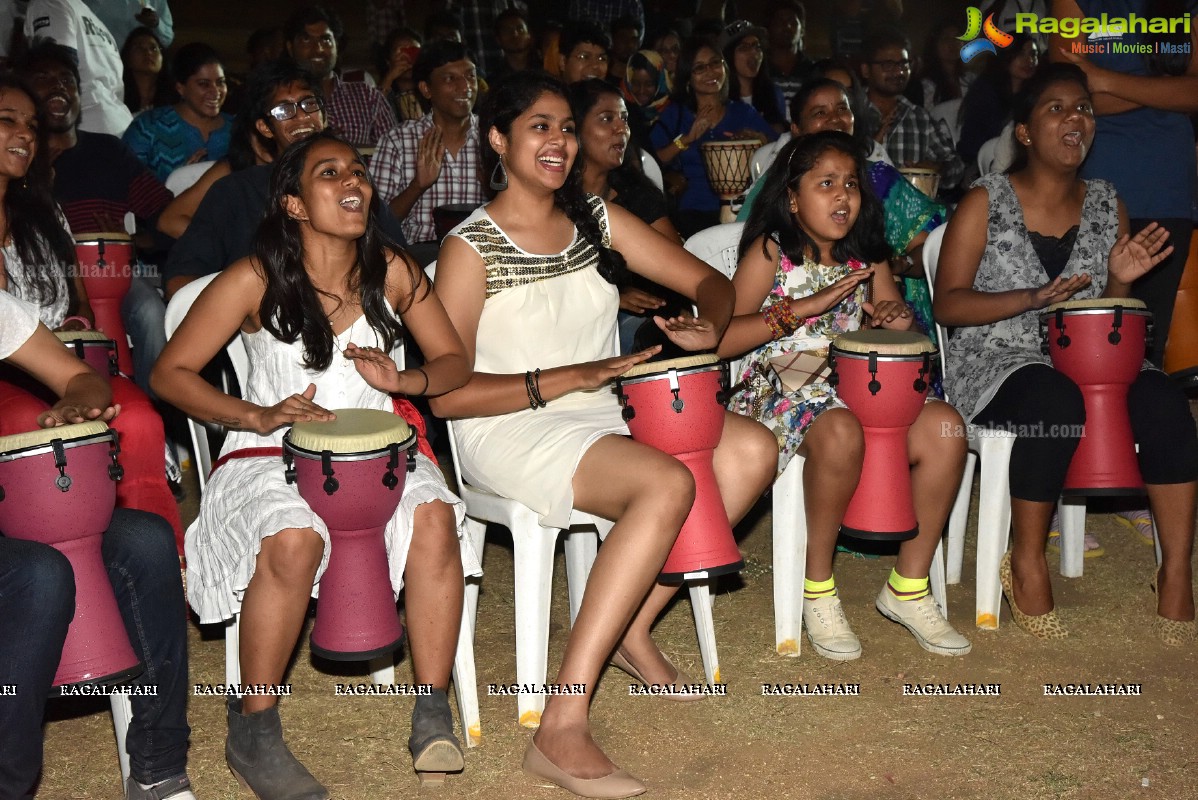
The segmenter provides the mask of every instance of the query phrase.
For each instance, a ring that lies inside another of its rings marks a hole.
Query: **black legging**
[[[1010,489],[1013,498],[1038,502],[1054,502],[1060,494],[1068,467],[1080,440],[1080,432],[1086,418],[1081,390],[1067,377],[1046,364],[1030,364],[1016,370],[1002,384],[993,398],[971,421],[976,426],[1010,431],[1016,433],[1010,464]],[[1139,446],[1138,462],[1146,484],[1177,484],[1198,479],[1198,434],[1184,394],[1178,386],[1161,372],[1145,369],[1129,389],[1128,405],[1133,435]]]

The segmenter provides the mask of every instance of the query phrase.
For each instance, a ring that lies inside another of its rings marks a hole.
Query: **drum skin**
[[[284,438],[285,453],[294,460],[294,480],[302,498],[330,529],[330,561],[321,579],[316,618],[310,638],[313,653],[332,660],[366,660],[389,654],[399,647],[403,638],[390,579],[384,532],[402,498],[407,474],[405,450],[415,448],[415,433],[407,433],[407,440],[397,445],[397,467],[388,469],[393,456],[388,450],[365,453],[314,452],[294,445],[291,431]],[[328,454],[332,480],[325,474],[324,455]],[[391,418],[393,423],[403,424],[403,420],[385,412],[377,412]],[[348,414],[343,410],[335,412],[339,418]],[[393,474],[395,481],[383,480]]]
[[[860,479],[842,521],[842,532],[857,538],[892,541],[913,538],[918,532],[911,484],[907,439],[909,428],[916,420],[926,401],[930,373],[927,360],[935,351],[928,341],[929,352],[921,354],[889,354],[875,350],[869,353],[852,352],[842,349],[849,334],[837,339],[830,351],[838,396],[858,419],[863,428],[865,450]],[[876,355],[876,373],[871,373],[871,355]]]
[[[671,386],[669,370],[617,380],[617,391],[625,408],[625,418],[633,439],[673,455],[691,470],[696,486],[696,499],[659,576],[665,582],[677,582],[704,574],[709,577],[741,570],[744,563],[736,544],[714,473],[712,453],[721,440],[724,424],[724,409],[722,398],[724,366],[719,363],[675,371],[678,393],[676,398]],[[659,368],[672,362],[642,365],[641,369]]]
[[[63,492],[54,453],[40,446],[6,453],[15,437],[0,438],[0,483],[4,496],[0,503],[0,531],[13,538],[40,542],[57,548],[70,562],[76,582],[75,613],[69,628],[52,686],[121,683],[141,673],[142,667],[130,644],[101,553],[102,537],[111,520],[116,498],[115,481],[110,475],[112,431],[79,435],[79,429],[99,427],[91,424],[58,427],[62,442],[78,441],[77,445],[64,448],[66,463],[62,473],[70,479],[68,488]]]
[[[1049,307],[1041,316],[1044,345],[1054,367],[1078,385],[1084,398],[1086,417],[1084,432],[1066,474],[1064,492],[1075,495],[1119,495],[1142,494],[1144,489],[1127,407],[1128,390],[1141,371],[1147,347],[1151,316],[1139,301],[1111,300],[1064,303]],[[1121,308],[1116,336],[1116,306]]]
[[[75,250],[88,298],[95,316],[96,327],[116,342],[120,372],[126,375],[133,375],[133,365],[125,329],[120,313],[121,303],[131,287],[135,257],[133,244],[128,235],[123,233],[83,233],[75,235]]]

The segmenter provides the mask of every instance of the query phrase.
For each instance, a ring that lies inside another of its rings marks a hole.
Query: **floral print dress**
[[[840,334],[859,329],[863,313],[861,306],[865,299],[865,286],[860,286],[839,304],[786,338],[770,341],[746,355],[741,361],[736,391],[727,405],[730,411],[759,420],[775,434],[779,448],[778,473],[782,471],[796,453],[812,423],[827,409],[845,407],[832,386],[823,380],[816,380],[793,392],[780,392],[769,378],[771,359],[785,354],[825,347]],[[820,265],[806,258],[798,266],[781,252],[773,285],[762,306],[763,311],[774,303],[814,294],[864,266],[860,261],[837,265]]]

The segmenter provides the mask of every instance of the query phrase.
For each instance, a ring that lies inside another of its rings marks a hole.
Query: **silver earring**
[[[508,188],[508,175],[501,155],[491,175],[489,184],[491,189],[497,191],[502,191]]]

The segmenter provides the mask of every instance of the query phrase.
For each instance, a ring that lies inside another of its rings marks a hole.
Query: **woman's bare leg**
[[[419,505],[414,514],[414,533],[404,574],[405,588],[405,610],[412,655],[414,676],[416,684],[428,684],[437,689],[447,689],[456,651],[462,611],[464,586],[459,543],[456,533],[456,517],[452,507],[440,500]]]
[[[917,536],[901,544],[895,570],[904,578],[927,578],[935,550],[940,541],[959,486],[967,450],[963,420],[957,411],[947,403],[932,402],[925,405],[916,421],[909,430],[908,445],[914,502],[919,531]]]

